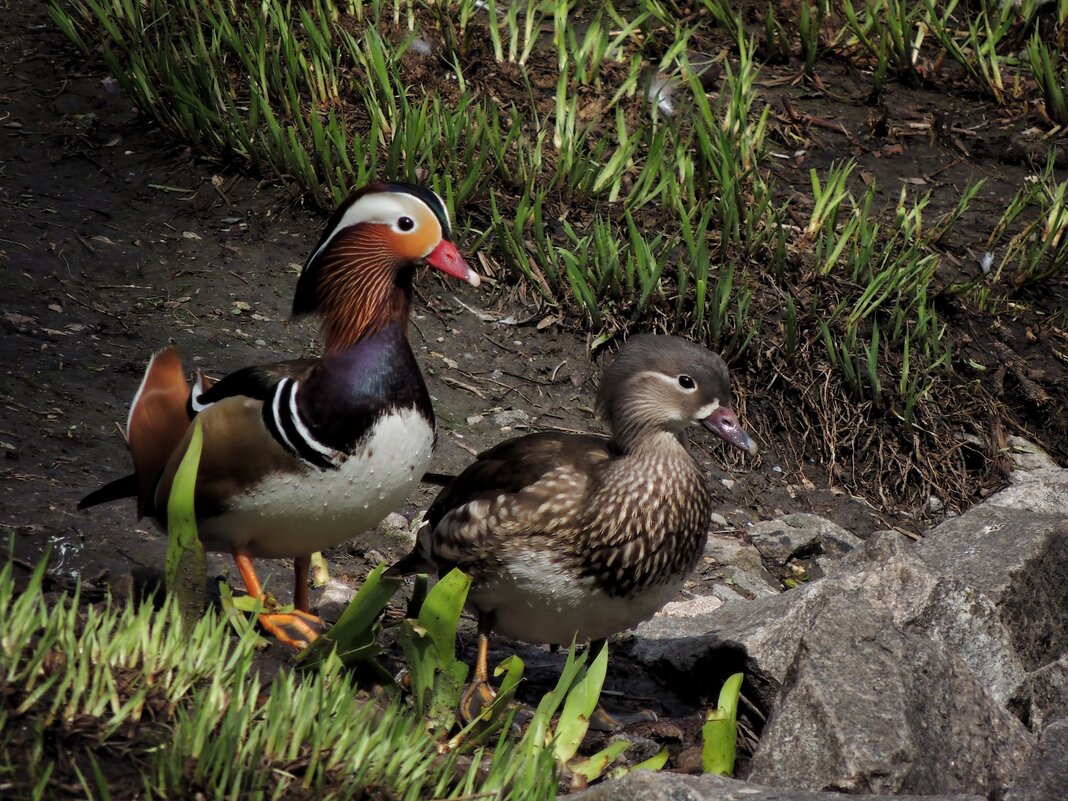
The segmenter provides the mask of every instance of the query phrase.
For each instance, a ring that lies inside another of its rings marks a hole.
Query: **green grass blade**
[[[202,447],[202,434],[200,421],[195,419],[189,444],[173,480],[167,504],[168,542],[165,566],[165,579],[168,592],[176,597],[184,618],[190,623],[202,614],[206,603],[205,586],[207,575],[206,554],[198,535],[194,505],[197,474]]]

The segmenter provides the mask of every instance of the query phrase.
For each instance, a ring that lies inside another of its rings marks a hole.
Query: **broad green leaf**
[[[608,657],[608,647],[606,642],[598,654],[572,687],[566,698],[557,726],[554,747],[557,759],[566,765],[573,758],[588,730],[590,719],[596,707],[607,671]]]
[[[456,632],[471,582],[471,578],[458,569],[454,569],[437,583],[427,594],[421,606],[418,619],[407,619],[401,623],[399,640],[408,662],[415,705],[430,730],[442,734],[447,733],[455,722],[457,708],[469,667],[455,657],[455,642]]]
[[[587,758],[568,764],[575,777],[580,778],[577,783],[573,780],[572,786],[576,789],[600,777],[608,766],[627,750],[632,743],[625,740],[616,740],[599,752]]]
[[[421,608],[418,619],[434,642],[442,661],[454,660],[455,639],[457,628],[471,582],[471,578],[458,569],[453,569],[430,590]]]
[[[335,624],[301,652],[298,658],[300,664],[308,666],[320,663],[335,647],[345,663],[349,665],[378,654],[374,643],[378,623],[384,609],[402,584],[400,579],[382,576],[387,567],[384,563],[377,566],[367,577],[359,590]]]
[[[738,700],[743,679],[743,673],[735,673],[726,680],[719,695],[717,708],[708,712],[707,721],[702,728],[702,761],[705,772],[728,776],[733,772],[736,751],[737,729],[736,725]]]
[[[196,481],[202,447],[202,434],[199,420],[195,420],[188,447],[174,477],[167,505],[168,543],[165,565],[165,579],[168,592],[176,598],[184,620],[191,623],[201,616],[206,604],[205,585],[207,574],[206,554],[198,536],[194,505]]]

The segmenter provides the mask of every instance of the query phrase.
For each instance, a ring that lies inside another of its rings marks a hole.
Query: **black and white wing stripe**
[[[301,419],[297,403],[298,381],[291,378],[282,378],[264,404],[262,413],[266,427],[273,437],[285,448],[306,463],[321,469],[337,469],[344,460],[344,454],[319,442]]]

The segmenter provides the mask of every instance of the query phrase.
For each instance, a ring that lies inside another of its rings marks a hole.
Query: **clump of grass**
[[[396,700],[374,700],[358,690],[337,655],[327,654],[318,666],[298,675],[285,668],[268,681],[255,668],[258,638],[251,630],[235,638],[227,622],[211,611],[190,625],[172,600],[158,610],[149,605],[84,605],[77,594],[50,600],[43,590],[46,562],[42,561],[22,589],[16,589],[13,561],[0,568],[0,614],[5,622],[0,638],[0,768],[6,799],[43,799],[61,797],[74,785],[84,797],[105,799],[133,792],[148,798],[209,797],[285,797],[294,795],[347,799],[372,791],[397,799],[470,797],[484,791],[509,799],[553,798],[555,785],[552,755],[517,749],[514,740],[503,733],[492,750],[459,750],[444,757],[421,717]]]
[[[908,82],[914,85],[920,82],[921,77],[917,68],[919,53],[929,26],[926,9],[922,4],[906,2],[902,0],[867,0],[862,8],[858,10],[851,0],[844,0],[842,7],[848,29],[855,43],[877,59],[884,69],[887,65]]]
[[[931,0],[924,0],[934,35],[946,51],[966,72],[976,86],[995,101],[1001,104],[1006,98],[1005,86],[1001,68],[1006,59],[999,52],[1002,41],[1014,26],[1013,3],[1000,3],[993,6],[987,2],[982,2],[977,13],[968,16],[965,22],[966,28],[963,32],[958,30],[954,14],[958,6],[957,0],[936,6]]]
[[[1036,33],[1028,42],[1027,50],[1033,75],[1040,87],[1044,99],[1046,114],[1054,122],[1062,126],[1068,126],[1068,56],[1063,52],[1049,45]]]

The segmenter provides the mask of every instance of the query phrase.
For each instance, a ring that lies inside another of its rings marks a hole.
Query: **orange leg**
[[[265,630],[280,641],[301,650],[318,637],[318,629],[323,625],[319,618],[303,610],[298,610],[292,613],[261,612],[259,616],[259,621]],[[234,549],[233,557],[249,594],[260,599],[267,608],[268,601],[254,568],[251,556],[245,549]]]
[[[479,639],[474,680],[463,692],[460,702],[460,712],[466,720],[471,721],[478,717],[484,708],[492,704],[496,697],[496,693],[489,682],[488,667],[488,656],[489,634],[492,628],[493,620],[492,615],[479,615]]]

